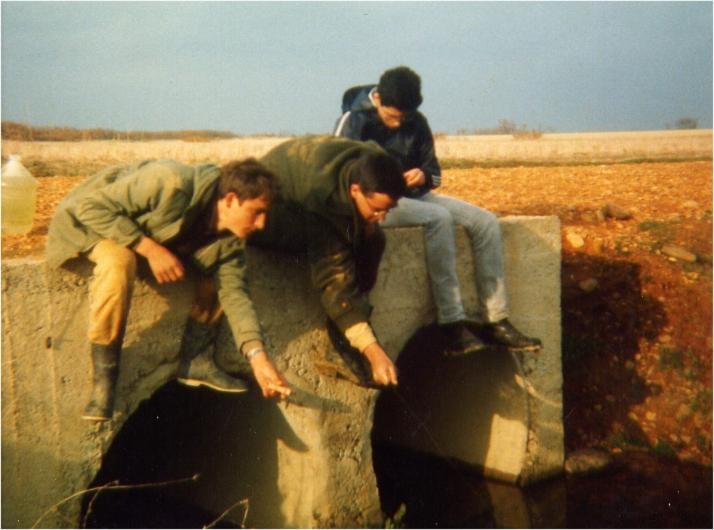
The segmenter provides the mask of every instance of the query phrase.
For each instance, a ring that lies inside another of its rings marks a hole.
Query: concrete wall
[[[93,424],[79,419],[90,390],[91,367],[86,343],[88,266],[80,266],[72,272],[47,270],[43,261],[25,259],[2,262],[2,527],[38,526],[77,527],[80,496],[53,509],[49,509],[91,484],[116,440],[136,410],[174,375],[181,332],[191,298],[191,285],[160,286],[150,280],[137,282],[121,363],[117,410],[113,423]],[[251,512],[245,524],[256,527],[355,527],[381,525],[382,517],[371,459],[370,433],[378,393],[325,374],[325,367],[340,364],[324,331],[324,317],[304,263],[293,256],[254,250],[248,255],[252,294],[272,351],[296,392],[290,403],[277,403],[243,395],[221,402],[213,422],[221,427],[205,449],[217,464],[191,491],[191,500],[212,513],[221,513],[247,493],[240,487],[246,476],[255,478],[248,492]],[[407,369],[399,395],[412,402],[411,411],[432,418],[418,434],[395,413],[390,441],[457,458],[485,469],[489,475],[524,484],[561,471],[563,458],[560,351],[560,238],[557,217],[516,217],[502,219],[513,322],[525,331],[542,338],[546,347],[539,357],[517,359],[505,354],[442,367],[431,388],[415,389]],[[373,296],[375,329],[392,356],[398,355],[417,329],[435,319],[426,273],[420,229],[388,229],[388,246]],[[460,228],[458,234],[459,265],[466,307],[475,307],[469,244]],[[221,357],[230,357],[235,348],[225,325],[218,344]],[[201,460],[200,453],[186,457],[186,465]]]

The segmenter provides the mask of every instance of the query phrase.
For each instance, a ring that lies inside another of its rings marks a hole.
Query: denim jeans
[[[385,227],[408,226],[424,226],[427,267],[437,311],[438,324],[445,324],[464,319],[465,315],[456,268],[455,225],[463,225],[470,239],[475,267],[475,280],[479,303],[478,312],[485,321],[494,322],[508,317],[508,306],[505,282],[501,231],[499,221],[495,214],[464,201],[435,193],[429,192],[418,198],[401,198],[397,206],[390,211],[381,225]]]

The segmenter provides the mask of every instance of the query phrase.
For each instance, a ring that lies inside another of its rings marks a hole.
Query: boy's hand
[[[281,399],[288,397],[292,392],[285,378],[277,369],[266,352],[264,351],[251,358],[250,363],[252,370],[264,397],[270,397],[277,396]]]
[[[424,173],[421,169],[417,168],[413,168],[405,172],[404,175],[405,181],[408,188],[418,187],[424,185],[426,182],[426,178]]]
[[[170,283],[184,279],[185,273],[184,266],[178,257],[165,247],[148,237],[144,236],[134,248],[135,251],[146,258],[154,276],[159,283]]]
[[[378,343],[376,341],[368,346],[363,353],[367,358],[371,366],[373,379],[377,384],[385,386],[394,385],[398,384],[396,367],[386,353]]]

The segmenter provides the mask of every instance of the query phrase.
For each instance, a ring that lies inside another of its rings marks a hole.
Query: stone
[[[579,234],[569,229],[566,233],[566,240],[572,248],[576,249],[584,246],[585,242],[583,237]]]
[[[662,253],[670,257],[683,261],[693,263],[697,261],[697,256],[693,253],[682,247],[675,245],[667,244],[662,247]]]
[[[628,211],[614,204],[607,204],[601,209],[602,215],[606,218],[612,218],[618,220],[628,220],[632,218],[632,214]]]
[[[610,454],[604,451],[596,449],[582,449],[574,452],[567,456],[564,466],[565,473],[569,475],[587,475],[601,472],[609,468],[613,464],[613,460]]]
[[[593,278],[588,278],[588,279],[581,281],[578,285],[581,290],[587,293],[590,293],[597,289],[599,284],[597,280]]]

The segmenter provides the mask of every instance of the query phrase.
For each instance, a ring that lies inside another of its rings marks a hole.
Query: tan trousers
[[[93,279],[90,285],[90,312],[88,334],[89,341],[94,344],[107,345],[121,342],[126,325],[137,268],[137,253],[111,240],[102,240],[89,252],[88,259],[94,263]],[[211,277],[201,276],[195,281],[195,294],[189,317],[201,323],[213,325],[217,323],[224,311],[219,303],[214,281]]]

